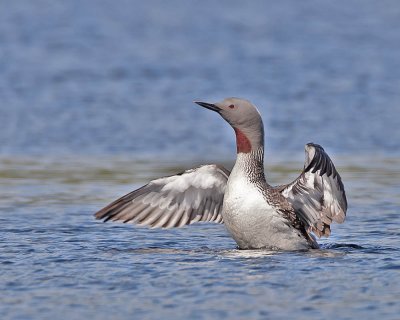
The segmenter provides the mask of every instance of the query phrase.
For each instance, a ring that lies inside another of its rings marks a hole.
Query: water
[[[0,120],[0,153],[40,154],[57,153],[127,153],[172,156],[179,152],[188,157],[202,155],[206,152],[222,158],[233,149],[232,131],[216,117],[194,105],[193,100],[215,101],[230,96],[246,97],[258,105],[267,125],[268,149],[274,152],[281,150],[300,153],[306,142],[315,141],[339,153],[370,152],[400,152],[400,129],[398,116],[400,112],[400,5],[397,1],[341,1],[332,3],[315,1],[254,1],[244,6],[241,1],[151,1],[147,4],[137,1],[47,1],[4,1],[0,1]]]
[[[1,313],[5,319],[52,318],[76,318],[95,317],[99,319],[158,318],[243,318],[248,319],[267,318],[286,319],[290,317],[304,318],[351,319],[355,317],[397,319],[398,313],[400,258],[399,233],[400,177],[400,158],[376,158],[374,163],[342,158],[336,159],[346,185],[350,204],[347,222],[342,225],[334,225],[332,238],[322,241],[322,249],[304,253],[284,253],[238,250],[222,225],[202,224],[175,230],[156,230],[94,221],[92,214],[103,205],[154,177],[178,171],[188,166],[156,162],[142,162],[110,157],[94,165],[91,159],[59,159],[46,162],[31,159],[2,159],[0,169],[1,218],[0,257],[1,270],[0,287],[3,293],[0,298]],[[272,182],[277,184],[289,181],[296,175],[301,163],[271,159],[268,171]]]
[[[400,120],[400,5],[395,1],[254,1],[244,4],[239,1],[148,1],[43,1],[0,1],[0,189],[0,313],[2,319],[161,319],[356,319],[398,319],[400,288]],[[192,100],[212,101],[233,95],[249,98],[259,106],[266,128],[268,179],[273,184],[287,183],[295,178],[303,164],[303,145],[310,141],[322,144],[332,156],[345,184],[349,203],[348,217],[343,225],[333,225],[331,238],[321,241],[322,249],[299,253],[238,250],[222,225],[200,224],[175,230],[156,230],[95,221],[92,214],[109,202],[154,178],[175,173],[202,163],[217,162],[231,168],[235,150],[231,129],[216,115],[193,105]]]

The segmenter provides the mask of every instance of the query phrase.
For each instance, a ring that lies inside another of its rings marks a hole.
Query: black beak
[[[221,111],[221,108],[220,108],[214,104],[210,104],[210,103],[194,101],[194,103],[195,103],[203,107],[211,110],[214,111],[218,112]]]

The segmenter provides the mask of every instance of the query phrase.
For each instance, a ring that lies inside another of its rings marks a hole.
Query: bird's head
[[[195,103],[205,108],[209,109],[218,113],[232,126],[235,131],[237,143],[237,153],[247,153],[256,150],[260,147],[263,147],[263,141],[264,135],[263,124],[260,113],[254,105],[247,100],[238,98],[228,98],[216,103],[196,102]]]

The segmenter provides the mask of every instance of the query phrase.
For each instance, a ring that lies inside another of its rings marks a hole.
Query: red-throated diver
[[[236,134],[237,152],[236,162],[231,172],[218,165],[205,165],[185,171],[177,175],[157,179],[113,202],[95,214],[97,219],[127,222],[159,228],[179,227],[201,221],[224,223],[233,238],[241,249],[256,249],[263,248],[281,250],[301,250],[319,247],[313,234],[319,237],[330,235],[330,226],[332,222],[343,223],[346,214],[347,202],[344,188],[340,176],[331,160],[322,147],[316,144],[310,143],[305,146],[306,157],[304,169],[298,178],[289,184],[276,187],[270,186],[266,181],[264,173],[264,131],[262,119],[256,107],[245,99],[229,98],[217,103],[196,102],[196,104],[219,113],[233,128]]]

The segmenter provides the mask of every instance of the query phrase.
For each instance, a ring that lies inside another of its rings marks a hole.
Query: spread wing
[[[292,205],[297,215],[305,225],[308,232],[313,232],[319,237],[323,236],[328,237],[330,234],[330,225],[333,221],[341,224],[345,219],[347,207],[347,202],[344,187],[340,176],[328,155],[320,145],[310,143],[305,146],[306,158],[304,169],[300,176],[294,181],[287,185],[276,187],[282,194]]]
[[[220,166],[214,165],[206,165],[185,171],[177,175],[156,179],[144,186],[128,194],[113,202],[95,214],[96,219],[104,219],[105,222],[109,220],[126,222],[150,226],[154,228],[164,228],[179,227],[201,221],[206,222],[210,222],[223,223],[221,212],[225,190],[229,174],[229,171]]]

